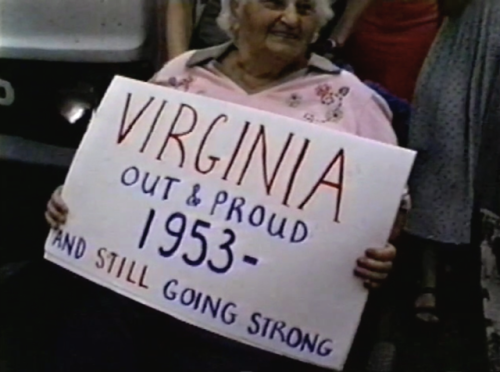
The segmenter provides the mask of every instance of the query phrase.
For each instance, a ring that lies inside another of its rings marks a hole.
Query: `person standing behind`
[[[192,34],[194,11],[196,7],[196,0],[167,0],[167,5],[165,9],[166,15],[165,27],[166,35],[167,59],[170,60],[180,55],[188,50],[190,41]]]
[[[495,325],[497,321],[494,316],[485,320],[482,306],[484,293],[480,281],[481,253],[488,253],[491,238],[497,237],[500,229],[500,25],[500,2],[496,0],[439,0],[447,17],[419,77],[415,97],[415,110],[410,124],[409,144],[418,154],[410,180],[413,208],[408,217],[407,231],[415,240],[414,249],[421,253],[421,287],[415,301],[416,318],[427,323],[457,324],[453,338],[465,340],[462,345],[450,344],[461,349],[446,351],[446,355],[464,355],[464,358],[451,358],[448,370],[486,371],[485,356],[475,356],[478,347],[482,353],[497,350],[495,338],[497,334],[491,333],[490,344],[485,345],[485,324]],[[464,364],[469,364],[474,356],[481,365],[464,369]]]
[[[170,60],[191,49],[201,49],[225,43],[229,40],[227,35],[218,25],[216,21],[221,9],[220,0],[206,0],[204,3],[199,0],[167,0],[166,15],[166,28],[167,50],[168,59]]]
[[[411,101],[412,99],[418,74],[439,29],[441,21],[436,0],[376,0],[368,8],[355,26],[350,22],[346,20],[343,29],[348,31],[337,30],[332,36],[340,46],[345,44],[344,50],[346,59],[352,66],[357,75],[363,80],[370,80],[382,85],[392,93],[401,98]]]

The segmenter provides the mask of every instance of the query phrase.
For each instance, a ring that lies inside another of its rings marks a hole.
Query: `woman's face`
[[[319,20],[315,7],[315,0],[250,0],[241,8],[239,27],[237,31],[237,39],[250,47],[255,52],[274,53],[282,58],[289,59],[299,58],[305,55],[318,29]]]

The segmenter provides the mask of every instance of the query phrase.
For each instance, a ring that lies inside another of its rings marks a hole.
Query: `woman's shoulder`
[[[343,69],[339,77],[340,81],[340,84],[344,85],[350,88],[350,92],[351,96],[355,101],[362,102],[373,99],[379,95],[376,92],[362,81],[353,73],[347,70]]]
[[[191,50],[180,55],[168,61],[164,65],[150,80],[151,83],[160,84],[163,82],[167,82],[173,76],[177,76],[185,72],[188,67],[189,62],[192,57],[196,52],[195,50]]]
[[[392,119],[392,113],[385,99],[381,96],[372,88],[361,80],[353,73],[347,70],[343,69],[338,76],[325,75],[325,81],[329,80],[336,85],[341,86],[348,90],[350,99],[348,101],[350,105],[357,107],[362,110],[367,106],[375,105],[382,111],[389,121]]]
[[[396,143],[395,136],[391,126],[392,116],[392,112],[386,100],[381,96],[377,92],[362,81],[354,74],[346,70],[342,70],[342,72],[336,76],[330,75],[325,75],[325,81],[330,81],[338,87],[340,86],[345,98],[343,102],[347,105],[353,114],[355,133],[364,137],[388,143]]]

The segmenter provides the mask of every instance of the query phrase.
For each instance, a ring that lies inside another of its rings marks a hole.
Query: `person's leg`
[[[51,348],[51,360],[45,371],[50,372],[115,372],[135,372],[139,371],[144,372],[148,370],[144,365],[143,351],[146,346],[142,331],[144,315],[139,305],[106,289],[94,287],[78,308],[74,310],[67,320],[60,328],[56,343]]]
[[[439,321],[439,319],[436,314],[436,290],[437,280],[438,252],[437,245],[429,241],[422,240],[420,244],[422,253],[421,279],[419,293],[415,302],[416,316],[419,320],[430,323],[435,323]]]

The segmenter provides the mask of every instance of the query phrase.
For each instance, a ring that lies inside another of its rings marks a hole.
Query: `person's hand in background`
[[[337,47],[342,47],[346,42],[349,37],[353,31],[357,23],[365,11],[375,0],[348,0],[345,10],[342,16],[331,34],[331,38],[334,42]]]

